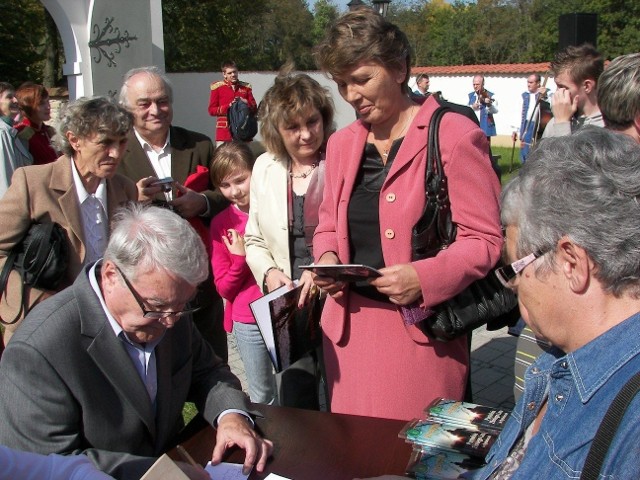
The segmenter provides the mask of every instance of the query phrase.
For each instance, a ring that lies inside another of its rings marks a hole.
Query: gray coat
[[[192,401],[210,424],[225,409],[236,408],[248,411],[248,398],[240,391],[240,382],[202,339],[190,318],[183,318],[168,330],[156,349],[158,384],[155,414],[144,385],[121,342],[115,335],[89,282],[86,266],[72,286],[38,305],[31,311],[6,348],[0,363],[0,443],[13,448],[41,453],[85,453],[104,471],[118,478],[138,478],[153,463],[154,459],[166,450],[183,425],[181,413],[185,401]]]

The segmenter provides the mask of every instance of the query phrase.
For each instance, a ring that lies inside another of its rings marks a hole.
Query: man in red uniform
[[[228,125],[227,116],[227,112],[231,104],[235,101],[243,101],[249,105],[253,112],[257,112],[257,105],[252,93],[252,89],[251,85],[238,79],[238,70],[236,64],[231,61],[227,61],[222,64],[221,68],[224,80],[212,83],[208,111],[211,116],[217,116],[216,129],[216,144],[232,141],[232,136]]]

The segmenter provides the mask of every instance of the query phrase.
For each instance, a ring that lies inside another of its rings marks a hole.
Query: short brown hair
[[[16,92],[16,96],[20,110],[22,111],[27,118],[32,119],[33,115],[37,109],[41,102],[48,100],[49,96],[48,92],[44,86],[29,82],[20,86]]]
[[[370,8],[358,8],[341,16],[332,24],[323,40],[316,47],[314,53],[318,67],[333,77],[342,75],[363,62],[369,61],[377,63],[390,70],[405,71],[406,75],[402,87],[405,93],[409,92],[408,83],[410,76],[411,54],[410,44],[405,34],[395,25]]]
[[[585,44],[578,46],[570,46],[557,54],[554,60],[551,64],[551,69],[556,77],[563,72],[567,72],[574,83],[579,84],[588,79],[594,80],[596,84],[604,69],[604,60],[600,53],[590,44]]]
[[[237,68],[237,66],[235,62],[230,60],[225,60],[221,65],[221,71],[223,72],[228,68]]]
[[[292,72],[293,66],[289,64],[283,67],[275,80],[274,85],[267,90],[260,105],[258,113],[262,138],[267,150],[278,158],[288,158],[288,154],[278,129],[281,124],[290,122],[304,113],[311,108],[317,109],[322,116],[325,142],[333,130],[334,104],[328,89],[324,88],[315,80],[306,74]]]
[[[238,170],[246,169],[252,171],[255,160],[253,153],[247,143],[236,140],[224,143],[220,146],[216,148],[211,162],[210,173],[211,183],[218,188],[226,176]]]

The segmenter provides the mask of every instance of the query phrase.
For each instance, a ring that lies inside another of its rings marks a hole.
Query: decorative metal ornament
[[[138,40],[137,36],[133,36],[129,34],[128,30],[125,30],[123,34],[120,33],[120,27],[113,27],[114,17],[106,18],[104,27],[101,30],[98,24],[93,24],[92,31],[95,36],[88,44],[89,47],[96,50],[96,56],[92,57],[95,63],[100,63],[104,56],[107,61],[107,67],[113,67],[117,66],[115,56],[121,53],[122,47],[129,48],[130,42]]]

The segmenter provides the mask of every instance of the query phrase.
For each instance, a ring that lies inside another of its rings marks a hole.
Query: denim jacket
[[[578,479],[580,475],[594,436],[606,411],[618,392],[631,377],[640,370],[640,312],[621,323],[577,350],[568,354],[554,348],[540,356],[528,369],[525,375],[525,389],[503,431],[487,456],[485,467],[467,476],[474,479],[487,479],[504,460],[525,429],[533,422],[544,400],[548,396],[547,411],[536,435],[532,437],[519,468],[511,479]],[[629,406],[611,445],[600,474],[600,479],[640,479],[640,393]]]

